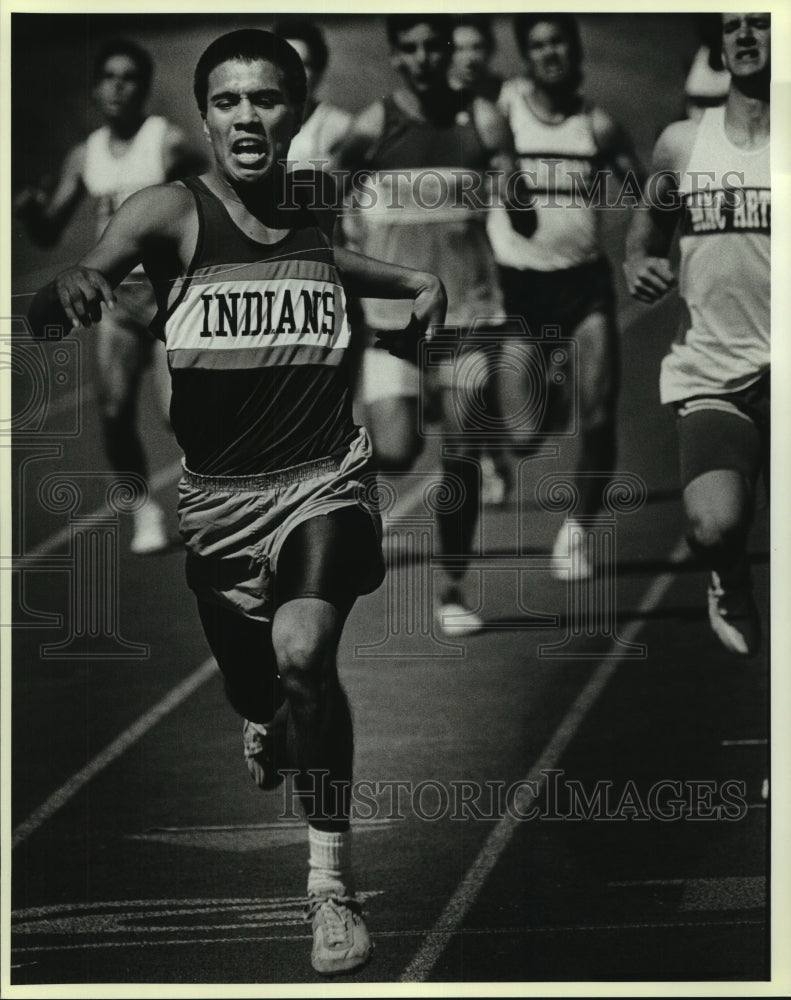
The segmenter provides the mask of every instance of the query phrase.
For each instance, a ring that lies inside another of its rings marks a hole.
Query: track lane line
[[[51,555],[61,546],[66,544],[71,537],[72,525],[69,524],[55,532],[33,547],[24,555],[13,560],[13,569],[35,568],[36,560],[44,556]],[[150,477],[149,481],[150,495],[154,495],[177,480],[181,472],[181,459],[177,459],[160,470]],[[101,505],[87,515],[88,518],[97,517],[109,511],[107,505]]]
[[[18,846],[45,823],[83,788],[89,781],[120,756],[163,718],[181,704],[217,671],[214,658],[209,658],[170,691],[50,796],[12,832],[12,850]]]
[[[405,983],[426,981],[452,937],[460,932],[461,924],[474,904],[486,881],[520,825],[517,815],[526,812],[543,793],[547,772],[557,767],[563,754],[582,723],[610,682],[622,658],[620,645],[613,643],[610,654],[599,664],[566,713],[538,758],[526,775],[516,794],[513,810],[506,813],[489,835],[479,853],[450,899],[420,948],[402,974],[399,981]],[[656,577],[646,592],[638,608],[637,617],[626,624],[621,640],[631,643],[635,640],[644,624],[640,617],[655,609],[676,577],[675,571],[667,571]],[[672,564],[680,563],[689,553],[686,542],[682,537],[666,559]]]

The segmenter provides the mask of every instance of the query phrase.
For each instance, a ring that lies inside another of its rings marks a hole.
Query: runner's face
[[[538,86],[552,87],[564,84],[569,79],[572,69],[572,54],[569,40],[559,25],[551,22],[539,22],[532,27],[528,33],[525,60],[528,74]]]
[[[419,94],[433,90],[444,83],[450,55],[449,48],[443,36],[428,24],[416,24],[410,30],[398,33],[396,46],[392,49],[391,63],[395,70],[399,72],[407,85],[412,91]]]
[[[488,60],[488,48],[485,38],[475,26],[465,25],[455,28],[453,35],[454,49],[451,64],[451,68],[456,78],[470,87],[482,77]]]
[[[131,57],[121,54],[109,56],[105,63],[94,92],[101,113],[109,121],[120,120],[134,113],[138,113],[143,103],[143,97],[140,86],[139,71],[136,63]]]
[[[311,53],[308,45],[303,39],[291,38],[286,39],[298,52],[302,61],[306,76],[307,82],[307,94],[306,103],[310,103],[314,89],[317,85],[319,81],[312,59]]]
[[[723,39],[723,60],[726,67],[734,77],[748,77],[769,69],[771,56],[771,19],[769,13],[730,13],[722,15]]]
[[[253,183],[270,176],[277,162],[286,157],[290,143],[298,128],[295,110],[283,87],[281,71],[272,63],[262,60],[251,62],[234,59],[220,64],[208,75],[207,112],[204,121],[204,130],[212,145],[218,171],[230,182]]]

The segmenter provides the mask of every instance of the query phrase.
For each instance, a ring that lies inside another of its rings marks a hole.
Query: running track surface
[[[657,402],[656,373],[676,316],[674,302],[643,312],[621,296],[624,384],[620,414],[620,468],[645,486],[634,511],[613,517],[614,577],[576,589],[549,577],[545,559],[564,516],[535,502],[540,478],[570,468],[571,442],[556,459],[533,459],[518,470],[519,501],[484,513],[480,543],[488,561],[470,579],[470,596],[480,595],[487,631],[458,645],[437,639],[415,595],[425,593],[439,569],[414,540],[432,531],[422,498],[438,453],[430,439],[416,475],[393,484],[399,500],[388,518],[389,580],[380,591],[357,604],[344,635],[339,662],[356,720],[359,821],[355,825],[356,873],[377,947],[372,963],[350,980],[359,983],[455,983],[760,980],[769,976],[767,759],[769,675],[766,653],[746,662],[732,661],[709,633],[705,615],[705,579],[683,548],[672,421]],[[129,518],[100,521],[107,482],[92,400],[88,338],[81,338],[49,403],[50,425],[20,442],[14,457],[16,571],[14,577],[11,984],[309,984],[318,981],[308,963],[311,936],[301,914],[306,866],[305,828],[286,790],[262,795],[245,774],[238,721],[226,704],[183,578],[182,551],[139,560],[128,554]],[[115,636],[69,648],[69,600],[76,583],[71,532],[79,516],[119,550],[104,584],[118,597]],[[147,385],[142,408],[157,493],[173,516],[178,453],[159,420]],[[592,83],[611,107],[637,69],[660,76],[657,55],[636,61],[623,37]],[[768,609],[768,511],[761,505],[751,543],[758,601]],[[81,507],[69,517],[50,477],[68,471],[81,487]],[[605,26],[586,22],[590,52],[605,53]],[[607,219],[608,242],[617,263],[623,218]],[[18,400],[28,376],[17,373]],[[388,631],[387,621],[414,622]]]

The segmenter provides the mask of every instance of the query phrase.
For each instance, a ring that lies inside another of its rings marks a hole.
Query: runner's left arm
[[[619,181],[634,180],[637,189],[635,195],[642,191],[647,177],[647,172],[636,152],[631,137],[625,128],[618,123],[603,109],[594,106],[591,113],[592,125],[597,148],[602,159],[614,172]]]
[[[489,152],[489,164],[493,186],[491,192],[494,204],[499,204],[504,207],[514,230],[525,237],[534,235],[537,222],[533,197],[526,175],[518,168],[512,133],[505,117],[495,104],[483,98],[477,98],[472,105],[476,129],[485,147]]]
[[[441,280],[434,274],[380,261],[341,247],[335,247],[335,260],[342,277],[345,290],[352,296],[413,300],[412,311],[407,327],[401,331],[377,333],[377,337],[380,344],[396,356],[415,360],[420,340],[435,327],[444,324],[447,306],[447,295]]]

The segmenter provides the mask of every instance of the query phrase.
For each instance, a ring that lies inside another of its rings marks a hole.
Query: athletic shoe
[[[761,630],[760,617],[752,595],[749,583],[742,586],[725,589],[717,573],[712,570],[711,577],[711,584],[708,590],[708,608],[711,627],[723,646],[732,653],[742,656],[750,656],[758,650],[761,640]]]
[[[485,453],[480,457],[481,479],[481,499],[483,504],[494,506],[502,505],[506,499],[508,491],[508,480],[497,467],[491,455]]]
[[[584,530],[577,520],[569,517],[561,527],[554,544],[551,559],[551,573],[556,579],[577,580],[585,580],[591,578],[593,570],[585,552],[584,541]]]
[[[454,637],[470,635],[478,632],[484,628],[484,621],[478,614],[465,606],[457,592],[454,591],[441,602],[436,612],[437,621],[440,629],[445,635]]]
[[[243,736],[244,754],[248,770],[255,783],[263,790],[270,790],[279,786],[283,780],[281,768],[287,766],[286,729],[287,704],[285,701],[268,724],[259,724],[245,719],[243,723]]]
[[[371,957],[373,945],[362,917],[360,903],[354,897],[329,895],[329,896],[310,896],[307,905],[306,919],[311,921],[313,940],[311,963],[314,970],[323,975],[334,975],[347,973],[364,965]]]
[[[154,500],[148,499],[141,508],[133,512],[134,533],[130,546],[131,552],[138,555],[144,555],[159,552],[168,548],[170,543],[165,526],[165,517],[162,509]]]

